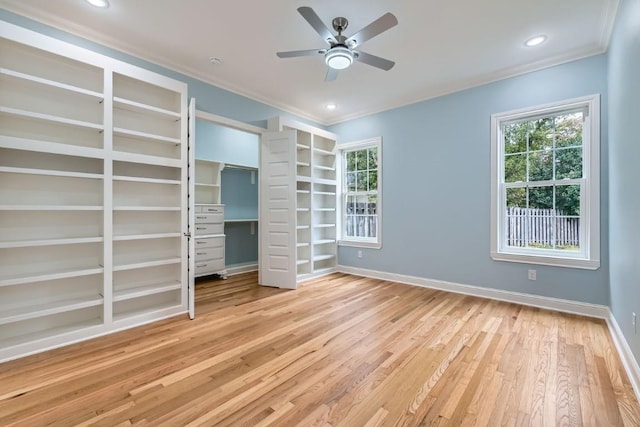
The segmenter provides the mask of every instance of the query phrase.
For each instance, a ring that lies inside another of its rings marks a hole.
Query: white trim
[[[248,263],[243,263],[226,266],[227,276],[231,276],[249,272],[258,271],[258,262],[250,262]]]
[[[484,298],[551,310],[607,320],[609,317],[609,308],[603,305],[593,304],[516,292],[482,287],[419,277],[379,271],[348,266],[339,265],[337,271],[360,276],[392,281],[405,284]]]
[[[493,260],[596,270],[600,267],[600,122],[600,94],[585,96],[491,115],[491,187],[490,210],[490,253]],[[501,143],[501,123],[515,121],[521,119],[547,115],[578,108],[586,109],[586,119],[583,134],[585,142],[583,146],[583,188],[581,218],[588,227],[581,227],[581,241],[583,245],[579,254],[563,254],[558,251],[548,251],[530,250],[523,248],[511,249],[503,247],[504,243],[499,238],[504,219],[502,206],[505,202],[503,198],[501,177],[503,173],[503,147]]]
[[[635,358],[612,312],[609,311],[609,315],[606,320],[612,339],[617,350],[623,365],[626,371],[636,396],[637,401],[640,402],[640,367],[639,363]]]
[[[200,110],[196,110],[195,115],[196,119],[199,119],[215,123],[223,126],[250,133],[255,134],[259,136],[267,130],[267,129],[229,118],[223,116],[217,115]]]

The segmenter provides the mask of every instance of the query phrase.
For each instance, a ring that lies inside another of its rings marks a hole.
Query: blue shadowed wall
[[[593,94],[601,94],[602,107],[607,106],[606,55],[600,55],[504,80],[336,125],[329,129],[339,135],[341,143],[382,136],[383,168],[383,191],[382,250],[363,249],[363,259],[357,258],[358,248],[340,246],[339,251],[339,264],[344,265],[452,282],[606,305],[609,301],[608,280],[607,153],[607,115],[604,107],[601,119],[601,236],[601,267],[594,271],[494,261],[490,258],[490,116],[495,113]],[[527,271],[530,267],[537,270],[537,281],[527,280]]]
[[[219,125],[203,120],[196,120],[196,132],[195,157],[199,159],[204,159],[257,168],[259,161],[259,136],[254,134]]]
[[[640,193],[637,187],[640,182],[640,138],[638,130],[638,123],[640,116],[640,0],[621,0],[609,52],[609,83],[610,197],[610,269],[611,309],[636,359],[640,362]],[[633,311],[638,317],[635,332],[631,322]]]

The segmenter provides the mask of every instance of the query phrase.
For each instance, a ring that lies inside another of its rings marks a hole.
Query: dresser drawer
[[[199,275],[210,274],[218,272],[223,271],[225,267],[225,263],[223,258],[215,260],[199,261],[201,262],[196,261],[195,266],[195,275],[197,276]]]
[[[202,248],[224,248],[225,244],[225,236],[221,236],[219,237],[196,238],[195,243],[195,247],[196,251]]]
[[[224,258],[224,247],[208,247],[204,248],[198,247],[195,251],[195,259],[197,263],[200,260],[212,260]]]
[[[195,223],[197,224],[204,223],[219,224],[224,222],[224,213],[195,213]]]
[[[224,223],[219,223],[217,224],[195,224],[195,236],[201,235],[224,234]]]
[[[195,208],[195,213],[216,213],[223,214],[224,212],[224,205],[196,205]]]

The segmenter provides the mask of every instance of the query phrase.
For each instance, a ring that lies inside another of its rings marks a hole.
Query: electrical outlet
[[[536,281],[537,279],[537,275],[536,270],[528,270],[528,279],[532,281]]]
[[[362,250],[358,250],[357,253],[357,257],[359,258],[363,258],[363,254]]]

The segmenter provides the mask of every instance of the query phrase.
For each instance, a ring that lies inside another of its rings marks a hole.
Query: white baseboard
[[[230,276],[248,272],[257,271],[258,269],[258,263],[244,263],[242,264],[238,264],[230,265],[226,267],[227,275]]]
[[[555,298],[487,288],[444,281],[359,268],[340,265],[336,268],[339,272],[397,282],[405,284],[440,290],[529,306],[590,317],[604,319],[607,323],[612,338],[634,390],[637,399],[640,403],[640,368],[632,353],[630,348],[608,306],[580,302]]]
[[[607,324],[614,343],[617,349],[630,381],[636,395],[636,399],[640,402],[640,366],[634,356],[612,312],[610,312],[607,320]]]
[[[568,313],[603,319],[609,319],[609,310],[607,306],[541,296],[469,285],[398,274],[340,265],[338,271],[345,273],[391,281],[417,286],[491,299]]]

